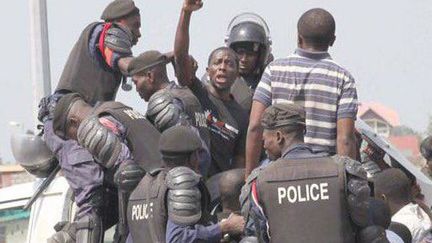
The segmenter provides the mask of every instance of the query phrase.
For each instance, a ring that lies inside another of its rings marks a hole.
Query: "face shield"
[[[225,37],[225,45],[231,48],[236,45],[247,42],[258,43],[260,46],[260,53],[258,63],[259,68],[262,69],[268,64],[269,57],[271,52],[271,47],[272,41],[270,35],[270,31],[266,23],[263,18],[258,15],[254,13],[243,13],[238,15],[233,18],[228,26],[227,31]]]
[[[11,138],[11,146],[13,155],[16,161],[25,169],[31,174],[37,177],[42,178],[47,177],[54,169],[58,163],[54,155],[51,151],[47,146],[40,136],[31,134],[23,133],[14,133]]]

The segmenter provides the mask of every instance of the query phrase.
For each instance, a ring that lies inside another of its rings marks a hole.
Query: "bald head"
[[[309,45],[316,46],[320,46],[327,47],[332,45],[335,39],[335,21],[332,15],[327,11],[323,9],[319,8],[315,8],[309,10],[302,15],[299,20],[297,25],[299,38],[304,42]]]
[[[244,183],[245,169],[233,169],[223,172],[219,180],[219,188],[222,205],[224,211],[228,210],[232,211],[236,211],[240,210],[239,196],[240,196],[241,189],[245,182]]]
[[[374,180],[375,190],[375,195],[379,197],[380,196],[384,195],[386,199],[391,203],[402,205],[411,202],[411,182],[404,172],[399,169],[393,168],[389,168],[376,175]]]

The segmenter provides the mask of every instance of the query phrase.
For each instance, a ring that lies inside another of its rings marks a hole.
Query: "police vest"
[[[209,149],[210,147],[210,134],[205,114],[199,101],[195,96],[188,88],[184,87],[175,86],[167,89],[173,96],[181,101],[185,112],[188,116],[192,124],[191,125],[197,128],[200,134],[200,136],[206,144]]]
[[[347,208],[345,192],[345,168],[343,164],[339,165],[330,156],[321,158],[290,160],[280,159],[272,163],[260,173],[257,179],[257,190],[259,203],[268,220],[270,242],[353,242],[353,233]]]
[[[149,121],[145,119],[145,116],[119,102],[105,102],[95,109],[94,114],[100,116],[107,114],[112,116],[124,126],[126,130],[126,139],[128,143],[128,147],[133,157],[134,161],[142,167],[145,171],[150,172],[153,170],[162,166],[162,157],[159,151],[158,143],[159,145],[160,133],[156,129]]]
[[[240,104],[242,108],[246,110],[249,113],[251,109],[253,96],[255,91],[250,88],[249,87],[244,79],[240,77],[236,79],[231,88],[231,93],[236,101]]]
[[[64,90],[79,93],[84,98],[86,102],[93,105],[98,101],[109,101],[114,100],[122,78],[122,73],[113,71],[104,61],[102,64],[97,61],[96,57],[92,57],[89,50],[89,41],[94,28],[101,23],[96,22],[89,25],[85,28],[70,54],[56,89],[56,91]]]
[[[152,243],[155,242],[165,242],[165,238],[167,219],[166,197],[168,190],[165,181],[166,175],[169,170],[164,168],[152,175],[148,172],[131,194],[129,198],[127,218],[130,233],[134,242]],[[201,218],[197,224],[206,225],[210,222],[211,218],[208,211],[209,199],[209,193],[202,180],[198,185],[198,187],[201,192],[201,198],[202,214]]]
[[[167,192],[167,187],[165,183],[165,179],[167,172],[166,168],[151,176],[148,172],[131,194],[129,199],[127,217],[129,229],[134,243],[135,242],[151,243],[158,242],[165,242],[165,238],[167,218],[167,211],[165,203],[165,196]]]

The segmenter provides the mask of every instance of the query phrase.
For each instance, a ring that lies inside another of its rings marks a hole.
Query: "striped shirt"
[[[285,58],[276,60],[268,65],[255,92],[254,99],[268,107],[273,104],[285,102],[286,103],[294,103],[305,107],[306,115],[306,127],[305,142],[313,145],[326,146],[332,154],[336,152],[336,128],[337,120],[343,118],[349,118],[356,119],[358,106],[357,101],[357,93],[354,79],[349,72],[333,61],[327,52],[309,52],[302,49],[297,49],[295,53]]]

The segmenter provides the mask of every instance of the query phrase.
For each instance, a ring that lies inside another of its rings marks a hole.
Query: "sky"
[[[296,49],[296,23],[301,14],[311,8],[322,7],[332,13],[336,21],[336,41],[330,52],[334,60],[349,70],[355,78],[360,102],[377,101],[397,111],[403,124],[423,133],[426,129],[429,116],[432,115],[432,97],[429,93],[432,89],[432,49],[430,45],[432,38],[432,4],[430,0],[369,0],[357,1],[335,0],[204,0],[204,7],[194,14],[191,21],[191,44],[190,51],[201,65],[198,71],[198,75],[204,74],[206,61],[210,51],[222,45],[227,26],[232,18],[241,12],[256,12],[268,22],[273,42],[272,48],[275,58],[285,57]],[[0,60],[0,81],[2,85],[0,99],[0,156],[5,161],[13,161],[9,143],[12,127],[8,124],[12,121],[22,124],[25,129],[34,130],[32,113],[33,103],[30,72],[30,39],[29,0],[7,1],[0,10],[1,33],[0,44],[2,56]],[[105,0],[47,0],[51,74],[52,89],[55,88],[69,53],[84,27],[91,22],[98,20],[104,8],[111,1]],[[142,29],[142,37],[133,49],[135,55],[148,50],[170,51],[173,47],[175,31],[181,6],[183,0],[135,0],[137,6],[141,9]],[[134,91],[128,92],[120,91],[117,99],[140,111],[145,112],[145,104]]]

